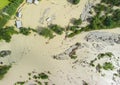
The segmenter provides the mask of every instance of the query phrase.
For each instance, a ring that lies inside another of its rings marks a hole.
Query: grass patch
[[[0,11],[2,9],[9,4],[9,0],[0,0]]]

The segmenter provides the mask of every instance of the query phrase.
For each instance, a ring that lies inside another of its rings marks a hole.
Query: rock
[[[88,33],[89,34],[85,36],[85,40],[88,42],[104,42],[110,45],[119,44],[120,44],[120,34],[111,33],[105,32],[101,32],[96,31],[92,32]]]

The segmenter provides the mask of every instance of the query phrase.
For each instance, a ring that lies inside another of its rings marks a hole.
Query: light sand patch
[[[37,5],[32,5],[34,4],[26,5],[24,6],[22,12],[23,16],[22,18],[23,26],[26,27],[30,27],[37,28],[38,26],[43,27],[48,25],[52,23],[52,24],[56,24],[60,25],[64,27],[67,26],[72,18],[79,18],[81,13],[82,13],[82,12],[87,1],[88,0],[81,0],[79,4],[77,5],[73,5],[67,2],[67,0],[43,0]],[[49,18],[50,18],[49,22],[45,21]]]
[[[4,42],[0,44],[4,47],[0,48],[1,49],[10,49],[12,50],[12,54],[10,60],[10,62],[15,62],[17,63],[13,63],[13,67],[10,69],[8,73],[2,81],[0,81],[0,85],[12,85],[17,81],[25,80],[27,79],[27,75],[28,73],[33,71],[40,72],[49,71],[53,74],[51,74],[50,82],[51,84],[54,83],[57,85],[62,85],[60,84],[67,85],[78,85],[82,84],[82,80],[88,81],[90,85],[95,85],[95,84],[99,85],[102,83],[103,79],[105,84],[102,85],[106,85],[106,84],[110,85],[110,83],[108,79],[104,80],[103,77],[102,79],[98,73],[95,73],[94,68],[93,71],[89,70],[93,68],[87,67],[82,67],[85,66],[78,63],[74,64],[73,65],[74,60],[56,60],[52,58],[52,56],[63,52],[67,49],[72,45],[73,45],[77,42],[85,43],[84,37],[85,37],[87,33],[81,33],[81,35],[78,35],[70,39],[64,40],[64,35],[61,36],[57,36],[53,39],[49,41],[49,44],[46,44],[47,40],[45,38],[41,37],[38,35],[34,36],[34,34],[29,35],[31,36],[18,35],[14,35],[11,42],[8,44],[4,43]],[[93,59],[94,58],[89,56],[95,56],[92,54],[96,53],[96,52],[95,48],[92,52],[91,48],[86,48],[86,47],[81,50],[79,50],[78,49],[77,54],[80,60],[87,60],[84,58],[88,58],[89,59],[88,61]],[[104,49],[104,52],[109,50],[111,52],[113,47],[109,48],[111,47]],[[118,29],[109,31],[114,33],[118,32]],[[115,49],[114,47],[114,51],[119,49],[118,45],[117,44]],[[87,45],[91,46],[90,43]],[[118,54],[117,52],[116,55]],[[97,81],[96,79],[97,76]],[[88,53],[89,52],[91,53]]]

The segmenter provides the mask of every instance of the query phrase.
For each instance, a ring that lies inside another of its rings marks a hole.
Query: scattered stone
[[[109,45],[120,44],[120,34],[113,33],[105,32],[93,31],[95,32],[91,32],[89,33],[85,36],[85,40],[88,42],[103,42],[109,44]]]

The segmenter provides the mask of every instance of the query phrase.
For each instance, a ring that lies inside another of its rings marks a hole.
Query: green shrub
[[[98,60],[99,59],[103,58],[105,55],[104,53],[99,53],[101,54],[98,54],[97,58],[98,56]]]
[[[1,80],[11,67],[12,66],[3,65],[5,66],[0,66],[0,80]]]
[[[77,55],[71,55],[70,58],[72,59],[76,59],[77,57]]]
[[[61,35],[63,32],[63,28],[55,24],[51,25],[48,27],[57,34]]]
[[[120,6],[120,0],[102,0],[101,2],[112,5],[113,6]]]
[[[48,79],[48,75],[44,73],[40,73],[39,75],[41,79]]]
[[[10,42],[11,38],[11,37],[13,34],[17,34],[18,33],[15,29],[14,31],[14,27],[7,27],[5,28],[1,28],[0,31],[0,40],[5,40],[6,42]]]
[[[79,0],[72,0],[72,3],[75,5],[79,3],[81,1]]]
[[[52,31],[48,28],[43,28],[39,34],[45,37],[46,38],[52,39],[54,36]]]
[[[20,33],[24,35],[29,35],[31,32],[31,28],[29,28],[21,27],[20,29]]]
[[[110,52],[106,52],[105,55],[111,58],[113,55],[114,54]]]
[[[110,57],[110,58],[114,55],[110,52],[105,52],[107,53],[102,53],[98,54],[97,58],[98,56],[98,60],[99,59],[106,57]]]
[[[103,69],[108,70],[113,70],[114,68],[113,64],[110,62],[105,62],[103,65]]]
[[[19,81],[14,84],[15,85],[24,85],[25,83],[25,81]]]
[[[82,22],[82,20],[80,19],[75,19],[73,23],[75,25],[80,25]]]
[[[75,32],[77,30],[78,30],[79,27],[77,26],[70,26],[69,25],[68,30]]]

